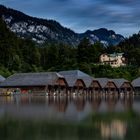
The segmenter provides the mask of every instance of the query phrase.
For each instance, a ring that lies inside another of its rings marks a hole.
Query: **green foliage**
[[[99,65],[91,64],[91,66],[90,66],[94,77],[101,77],[116,78],[124,78],[130,80],[134,79],[135,78],[140,74],[139,71],[136,70],[139,68],[135,68],[131,66],[123,67],[113,68],[109,65]]]
[[[99,62],[99,56],[104,52],[104,48],[103,48],[102,44],[98,43],[100,42],[94,44],[94,45],[91,44],[89,40],[90,39],[84,38],[78,46],[77,60],[79,64],[80,63],[83,62],[88,63]]]
[[[12,74],[8,69],[3,66],[0,66],[0,75],[4,75],[2,76],[7,77],[11,75]]]
[[[128,60],[128,64],[131,65],[139,67],[140,65],[140,58],[139,60],[140,52],[140,34],[134,34],[134,35],[127,39],[122,42],[117,46],[114,48],[118,51],[119,50],[123,52],[125,52],[125,54]]]
[[[85,72],[86,73],[90,74],[91,76],[92,73],[90,65],[87,63],[79,63],[79,68],[80,70]]]
[[[6,25],[2,19],[0,19],[0,74],[6,77],[14,73],[19,72],[30,72],[53,71],[57,71],[66,70],[79,69],[95,77],[99,77],[120,78],[125,78],[131,80],[139,76],[140,76],[140,58],[139,60],[140,52],[140,47],[135,41],[139,42],[140,35],[136,36],[136,35],[115,47],[116,46],[112,46],[104,47],[101,43],[97,42],[93,46],[87,38],[83,39],[80,44],[76,47],[69,46],[64,44],[60,44],[55,42],[51,43],[46,43],[42,45],[38,46],[30,40],[24,39],[19,38],[6,27]],[[112,53],[115,52],[125,52],[128,59],[128,67],[113,68],[107,65],[98,65],[99,60],[99,56],[103,53]]]

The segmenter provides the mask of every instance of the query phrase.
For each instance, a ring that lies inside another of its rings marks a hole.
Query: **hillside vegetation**
[[[134,35],[128,39],[124,41],[117,46],[113,46],[105,47],[99,42],[95,43],[94,45],[90,43],[89,39],[83,39],[78,46],[75,47],[66,45],[61,43],[47,43],[42,45],[38,45],[34,42],[30,40],[26,39],[22,39],[18,37],[12,32],[8,29],[4,21],[0,18],[0,74],[6,77],[14,73],[19,72],[32,72],[51,71],[55,71],[75,69],[79,69],[95,77],[105,77],[114,78],[123,77],[127,79],[131,80],[139,76],[140,76],[140,58],[139,60],[140,52],[140,48],[139,44],[140,40],[140,35]],[[128,59],[128,67],[112,68],[109,66],[102,66],[97,64],[99,61],[99,56],[103,53],[112,53],[115,52],[125,52],[125,54]]]

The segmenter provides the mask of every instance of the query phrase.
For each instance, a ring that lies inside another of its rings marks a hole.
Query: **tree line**
[[[70,70],[74,69],[78,69],[83,71],[95,77],[123,78],[121,77],[131,80],[139,76],[140,76],[140,62],[139,58],[140,50],[139,43],[140,39],[139,35],[133,35],[130,39],[126,39],[125,41],[121,43],[117,46],[110,46],[106,47],[99,42],[92,45],[88,39],[83,39],[78,46],[73,47],[65,44],[54,42],[56,43],[51,43],[37,44],[30,40],[26,39],[22,39],[18,37],[12,32],[8,29],[4,21],[0,18],[0,74],[6,77],[14,73],[19,72],[34,72],[53,71]],[[112,53],[115,52],[124,52],[128,60],[128,66],[124,67],[116,68],[112,68],[108,65],[98,65],[99,60],[99,56],[103,53]]]

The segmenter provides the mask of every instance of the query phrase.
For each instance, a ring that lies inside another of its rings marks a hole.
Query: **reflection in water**
[[[114,138],[118,137],[116,138],[121,138],[121,139],[125,137],[127,128],[127,126],[125,122],[118,120],[114,120],[110,123],[101,122],[101,129],[100,127],[101,131],[101,136],[104,138],[109,138],[107,139],[111,138],[110,139]]]
[[[68,104],[68,102],[67,98],[56,98],[53,103],[53,104],[57,111],[61,112],[65,112],[67,108]]]
[[[93,110],[98,111],[99,108],[101,103],[101,97],[100,96],[96,96],[98,97],[90,98],[87,100],[90,102],[91,106],[93,109]]]
[[[76,97],[73,99],[75,106],[78,112],[79,111],[83,111],[85,106],[86,98],[85,100],[84,96],[79,96],[78,98]]]
[[[126,97],[122,98],[111,96],[103,97],[99,96],[89,97],[80,96],[70,97],[57,97],[35,96],[19,95],[15,96],[0,97],[0,130],[2,134],[1,137],[5,140],[13,140],[18,139],[22,140],[31,139],[42,140],[46,139],[51,140],[57,140],[61,139],[76,140],[95,139],[93,140],[116,139],[126,140],[135,139],[140,139],[139,128],[140,130],[140,115],[139,117],[140,109],[140,97]]]
[[[109,96],[105,98],[99,96],[91,97],[78,96],[74,97],[55,97],[37,96],[19,95],[15,95],[17,96],[10,96],[0,97],[0,105],[6,106],[11,105],[13,106],[18,105],[21,107],[26,107],[28,108],[29,106],[38,107],[42,107],[49,109],[47,108],[52,108],[58,112],[69,112],[71,108],[72,109],[76,110],[76,112],[83,112],[86,110],[90,111],[87,113],[98,112],[99,112],[122,111],[133,109],[135,110],[135,106],[133,106],[133,100],[135,100],[135,97],[134,99],[131,97],[124,98],[122,99],[117,97],[111,96]]]
[[[127,98],[123,98],[121,101],[125,109],[132,109],[133,103],[133,98],[125,97]]]
[[[107,105],[109,110],[112,111],[113,111],[117,103],[118,99],[119,98],[114,97],[116,96],[111,95],[109,96],[107,97],[109,98],[106,98]]]
[[[103,98],[99,96],[95,97],[86,97],[82,96],[72,97],[54,97],[38,96],[34,96],[19,95],[15,96],[10,96],[0,97],[0,104],[13,104],[28,105],[32,104],[33,105],[42,105],[53,106],[59,109],[58,110],[65,112],[67,110],[68,106],[70,106],[72,102],[77,110],[78,111],[83,111],[87,103],[90,103],[92,109],[97,111],[99,110],[102,103],[105,103],[106,109],[112,111],[114,110],[118,103],[119,104],[123,107],[121,108],[127,109],[127,108],[129,109],[133,107],[133,98],[130,97],[128,98],[119,99],[117,96],[117,98],[113,96],[108,96],[107,98]]]

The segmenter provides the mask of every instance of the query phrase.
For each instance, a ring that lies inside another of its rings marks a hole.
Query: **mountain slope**
[[[92,31],[89,30],[82,34],[81,33],[81,37],[87,37],[91,40],[98,40],[104,44],[111,45],[116,45],[125,39],[124,38],[122,35],[120,35],[115,33],[114,31],[105,29],[106,28],[102,28]]]
[[[96,43],[94,42],[100,41],[105,44],[111,44],[115,45],[117,44],[124,39],[123,36],[115,34],[115,32],[114,31],[110,31],[106,29],[100,29],[92,31],[86,31],[85,33],[79,34],[69,29],[64,27],[57,22],[53,20],[42,19],[29,16],[23,13],[16,10],[11,9],[6,7],[2,5],[0,5],[0,17],[2,17],[6,23],[9,29],[14,32],[19,36],[23,38],[28,38],[33,40],[37,42],[37,43],[52,42],[56,42],[63,43],[75,46],[76,45],[84,38],[89,38],[91,42],[92,43]]]
[[[8,8],[5,7],[1,5],[0,8],[0,16],[3,18],[10,29],[10,30],[14,32],[21,37],[30,38],[39,43],[41,43],[47,41],[55,41],[59,40],[59,41],[64,43],[66,42],[71,44],[75,44],[77,43],[78,35],[71,30],[63,27],[57,22],[53,20],[48,20],[31,17],[21,12]]]

